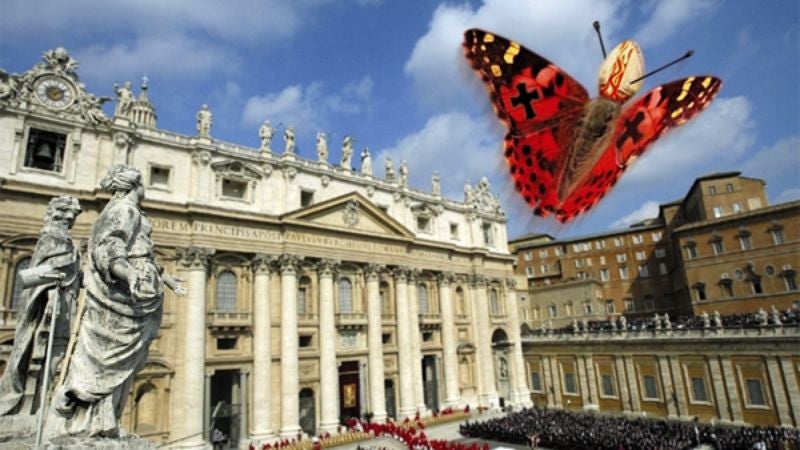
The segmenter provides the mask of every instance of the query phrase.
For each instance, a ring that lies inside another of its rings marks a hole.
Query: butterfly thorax
[[[571,145],[563,155],[562,173],[560,175],[558,195],[560,201],[564,200],[592,169],[608,145],[609,140],[612,133],[609,133],[611,126],[622,110],[622,105],[615,101],[602,97],[590,100],[584,107],[583,112],[574,129],[574,138]]]

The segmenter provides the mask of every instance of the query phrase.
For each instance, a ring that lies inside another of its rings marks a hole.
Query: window
[[[709,402],[704,378],[700,377],[691,377],[692,399],[693,402]]]
[[[668,269],[667,264],[663,262],[659,262],[658,264],[659,270],[659,274],[662,275],[667,275],[668,273]]]
[[[301,206],[302,207],[304,207],[312,205],[314,201],[314,192],[309,190],[301,190],[300,200]]]
[[[619,269],[620,278],[624,280],[629,278],[629,272],[627,267],[625,266],[620,266]]]
[[[631,312],[635,311],[635,306],[634,302],[632,298],[627,298],[625,299],[624,300],[624,308],[625,312]]]
[[[216,310],[222,312],[231,312],[236,311],[237,283],[237,276],[232,272],[227,270],[220,273],[217,280],[216,299]]]
[[[563,251],[560,247],[556,247],[554,250],[555,256],[561,256],[563,255]]]
[[[224,197],[238,199],[245,199],[247,192],[247,182],[232,179],[224,178],[222,181],[222,196]]]
[[[539,251],[539,256],[540,258],[544,258],[548,257],[548,251],[547,249],[543,249]]]
[[[649,277],[649,272],[648,267],[645,263],[644,265],[640,265],[638,268],[639,276],[642,277]]]
[[[593,307],[591,302],[589,301],[585,302],[583,304],[584,315],[589,315],[593,314]]]
[[[734,191],[733,184],[729,183],[727,184],[726,185],[726,192],[730,193]]]
[[[760,278],[756,276],[751,278],[750,279],[751,288],[753,293],[754,294],[758,295],[763,293],[763,290]]]
[[[644,306],[645,310],[650,311],[655,309],[655,302],[652,296],[648,295],[644,295]]]
[[[483,223],[482,228],[483,237],[485,245],[490,246],[494,245],[494,234],[493,229],[491,223]]]
[[[757,406],[767,406],[764,393],[761,382],[761,380],[757,379],[745,379],[746,384],[748,405]]]
[[[606,248],[606,244],[605,240],[597,240],[599,241],[595,241],[595,249],[599,250],[604,249]]]
[[[798,290],[798,284],[797,286],[796,276],[794,271],[787,271],[781,276],[783,276],[787,291],[794,291]]]
[[[751,245],[750,235],[748,234],[743,234],[739,236],[738,235],[738,239],[740,244],[741,250],[749,250],[752,248]]]
[[[491,289],[489,293],[490,297],[491,314],[496,316],[501,314],[501,310],[500,305],[498,299],[498,293],[496,289]]]
[[[529,252],[525,252],[523,256],[525,261],[531,261],[532,259],[532,252],[528,251]]]
[[[734,202],[732,205],[732,209],[733,213],[740,213],[742,212],[742,208],[741,203],[737,202]]]
[[[636,260],[641,261],[646,259],[646,252],[644,251],[637,251],[635,254],[635,256]]]
[[[417,289],[417,293],[419,309],[418,312],[420,314],[427,314],[429,310],[428,298],[428,294],[426,285],[422,284],[418,284]]]
[[[724,251],[724,245],[722,240],[720,239],[716,239],[712,241],[711,242],[712,250],[714,255],[720,255],[725,252]]]
[[[540,374],[537,372],[532,372],[531,375],[531,390],[538,393],[543,391],[542,387]]]
[[[764,269],[766,275],[770,276],[771,278],[775,273],[775,269],[773,265],[767,264]]]
[[[686,244],[685,248],[687,259],[694,259],[698,257],[696,246],[694,243]]]
[[[738,280],[740,281],[744,278],[744,274],[742,270],[740,269],[736,269],[734,272],[734,277]]]
[[[615,238],[614,239],[614,244],[616,247],[620,247],[624,245],[624,237],[617,237]]]
[[[715,206],[712,208],[713,212],[713,216],[716,218],[722,217],[723,213],[723,211],[722,207],[718,206]]]
[[[382,344],[386,345],[391,344],[392,340],[392,334],[390,333],[383,333],[382,336]]]
[[[782,227],[776,227],[771,230],[770,230],[774,244],[777,245],[784,244],[785,240],[784,232]]]
[[[574,315],[573,312],[573,303],[570,301],[568,301],[565,305],[565,315],[568,317],[570,317]]]
[[[606,257],[604,256],[600,256],[599,260],[601,265],[605,265],[606,263]]]
[[[611,299],[605,301],[605,305],[606,313],[609,314],[615,314],[615,310],[614,301]]]
[[[655,254],[656,258],[664,258],[666,255],[666,250],[663,248],[658,248],[655,250]]]
[[[643,398],[647,400],[656,400],[660,399],[658,391],[657,381],[655,377],[650,375],[644,375],[642,380],[643,384],[644,391],[643,393],[644,397]]]
[[[712,195],[716,195],[716,187],[714,186],[709,186],[709,194]]]
[[[432,342],[433,340],[434,335],[433,332],[427,331],[423,332],[422,333],[422,338],[424,342]]]
[[[312,346],[313,339],[313,335],[299,335],[298,338],[298,344],[299,348],[308,348]]]
[[[642,244],[643,242],[643,238],[641,234],[637,234],[632,236],[632,240],[633,244]]]
[[[351,281],[347,278],[341,278],[339,281],[339,313],[353,313],[352,294],[352,285]]]
[[[581,258],[576,258],[574,262],[576,268],[582,268],[584,265],[584,260]]]
[[[526,275],[530,277],[535,275],[532,267],[529,266],[525,268],[526,272]]]
[[[586,267],[591,267],[592,265],[592,261],[591,257],[587,257],[586,259],[585,257],[585,263],[584,263]]]
[[[150,169],[149,183],[149,187],[160,189],[168,189],[169,187],[170,172],[171,172],[169,168],[162,167],[156,166],[151,166]]]
[[[430,233],[431,221],[429,216],[417,216],[416,221],[417,231],[423,232]]]
[[[614,382],[612,376],[609,374],[601,374],[601,381],[602,395],[606,397],[616,397]]]
[[[453,240],[458,240],[459,238],[459,227],[457,223],[450,223],[449,227],[450,231],[450,238]]]
[[[579,253],[581,250],[580,244],[578,243],[576,243],[572,245],[573,251],[575,253]]]
[[[63,167],[63,162],[66,143],[66,135],[58,133],[30,128],[24,165],[27,167],[54,172],[61,172]]]
[[[549,269],[549,266],[546,264],[541,264],[540,267],[540,273],[543,274],[547,274]]]
[[[576,277],[578,280],[582,280],[589,279],[590,277],[588,273],[583,271],[579,271],[578,273],[577,271]]]
[[[657,242],[661,240],[662,236],[662,232],[658,231],[660,232],[652,232],[651,234],[651,238],[652,242]]]
[[[619,254],[617,254],[616,257],[617,262],[626,262],[627,258],[627,255],[623,253]]]
[[[734,295],[732,283],[733,282],[729,279],[721,279],[720,284],[723,296],[727,298],[732,298]]]
[[[23,257],[17,263],[15,269],[15,276],[12,290],[11,307],[12,310],[17,310],[21,305],[24,289],[20,277],[20,271],[27,269],[30,265],[31,257]]]
[[[564,392],[568,394],[578,394],[577,387],[575,381],[575,377],[573,373],[564,373]]]
[[[216,338],[216,346],[217,350],[232,350],[236,348],[238,338]]]
[[[609,273],[608,269],[603,268],[605,269],[600,269],[600,277],[601,281],[609,281],[610,279]]]
[[[705,284],[703,283],[697,283],[694,285],[694,289],[696,293],[696,297],[698,301],[703,301],[707,299],[705,288]]]
[[[585,242],[580,244],[581,246],[581,250],[584,251],[591,251],[591,243],[589,242]]]
[[[298,283],[297,306],[297,314],[304,314],[308,313],[308,294],[310,291],[310,279],[307,277],[302,277]]]
[[[557,307],[555,304],[550,304],[548,307],[548,313],[549,317],[554,318],[558,316],[558,312]]]

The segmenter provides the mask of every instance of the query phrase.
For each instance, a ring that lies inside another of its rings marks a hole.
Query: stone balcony
[[[209,311],[207,314],[207,325],[214,328],[231,329],[244,328],[248,328],[252,326],[252,315],[250,312],[230,311]]]
[[[363,313],[335,313],[336,324],[338,328],[363,328],[367,326],[368,321],[367,314]]]

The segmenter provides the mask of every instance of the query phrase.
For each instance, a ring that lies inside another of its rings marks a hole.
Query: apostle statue
[[[210,137],[210,132],[213,120],[213,115],[209,109],[208,104],[203,104],[200,111],[199,110],[196,117],[197,121],[197,125],[196,126],[199,136],[207,138]]]
[[[166,274],[156,261],[151,235],[152,226],[140,206],[145,193],[140,171],[123,163],[112,167],[101,183],[101,189],[112,194],[111,199],[99,216],[91,231],[85,277],[86,297],[71,354],[64,369],[66,374],[53,399],[54,412],[48,420],[47,427],[49,438],[65,435],[84,437],[119,437],[120,419],[135,375],[145,364],[150,344],[158,334],[162,318],[164,285],[180,296],[186,293],[178,279]]]
[[[433,195],[437,196],[441,196],[441,192],[440,177],[438,172],[434,172],[432,176],[431,182],[432,184],[432,191]]]
[[[351,163],[353,152],[354,139],[348,135],[344,137],[342,145],[342,157],[340,167],[350,170],[352,167]]]
[[[365,147],[362,151],[361,155],[361,159],[360,172],[366,175],[372,175],[373,171],[372,166],[371,156],[369,150]]]
[[[259,129],[259,136],[261,141],[260,152],[265,153],[271,152],[271,142],[273,137],[274,131],[270,124],[269,120],[265,120]]]
[[[395,173],[393,165],[393,162],[391,158],[387,156],[385,162],[385,176],[387,181],[393,182],[395,179],[396,174]]]
[[[316,139],[316,150],[319,163],[320,162],[327,162],[328,156],[328,151],[327,136],[325,132],[317,132]]]
[[[133,105],[134,99],[132,88],[132,82],[127,81],[121,86],[114,84],[114,88],[117,98],[117,102],[115,112],[115,116],[124,117],[129,117]]]
[[[284,154],[295,154],[295,144],[296,146],[295,138],[295,134],[293,125],[289,125],[284,131],[284,135],[283,136],[285,144]]]
[[[400,185],[402,187],[407,187],[408,183],[408,174],[409,176],[407,161],[403,160],[401,163],[399,171],[399,175]]]
[[[65,353],[70,330],[69,317],[80,289],[81,279],[79,255],[70,235],[70,230],[81,210],[78,200],[66,195],[51,199],[44,217],[44,226],[34,251],[28,271],[40,271],[58,274],[62,279],[52,278],[48,281],[26,288],[22,293],[22,301],[17,313],[17,322],[13,348],[4,373],[0,381],[0,415],[31,414],[39,406],[32,396],[25,398],[25,391],[40,393],[40,386],[28,390],[29,384],[44,383],[44,378],[39,374],[50,377]],[[50,332],[54,332],[51,366],[45,369],[46,348]],[[54,312],[56,327],[51,331],[50,326]]]

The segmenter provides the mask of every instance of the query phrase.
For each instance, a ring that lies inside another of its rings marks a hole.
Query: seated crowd
[[[632,419],[566,411],[531,408],[499,418],[481,422],[464,423],[460,427],[461,434],[468,437],[494,440],[529,446],[534,439],[541,446],[549,449],[562,450],[689,450],[704,445],[717,450],[741,450],[762,449],[775,450],[800,449],[800,430],[772,427],[737,427],[715,426],[693,422],[682,422],[645,419]]]

